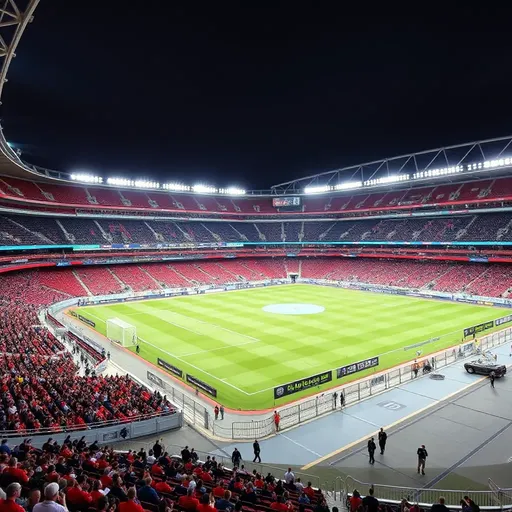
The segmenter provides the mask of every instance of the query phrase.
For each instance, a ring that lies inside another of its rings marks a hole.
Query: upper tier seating
[[[100,207],[134,208],[151,210],[162,209],[183,212],[201,212],[259,214],[277,214],[277,210],[272,205],[272,197],[254,196],[236,197],[204,195],[148,190],[129,190],[73,184],[34,183],[13,178],[0,178],[0,193],[21,200],[36,201],[57,204],[67,204],[91,208]],[[395,208],[455,202],[489,201],[512,197],[512,178],[500,178],[493,180],[482,180],[463,184],[458,183],[418,188],[407,188],[382,192],[353,191],[339,192],[331,195],[307,196],[303,198],[303,210],[308,213],[313,213],[361,211],[369,209]]]
[[[294,222],[215,222],[173,221],[115,220],[75,218],[53,218],[12,215],[0,217],[0,245],[104,244],[155,244],[163,242],[172,243],[267,242],[344,242],[377,241],[390,242],[493,241],[512,241],[512,213],[489,213],[453,217],[380,219],[368,218],[356,220]]]

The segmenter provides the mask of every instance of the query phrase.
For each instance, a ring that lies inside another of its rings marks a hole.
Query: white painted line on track
[[[283,434],[277,434],[282,437],[283,437],[294,444],[311,453],[316,456],[320,457],[322,456],[313,450],[298,442]]]

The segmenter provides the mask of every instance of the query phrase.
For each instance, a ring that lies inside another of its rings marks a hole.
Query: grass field
[[[425,355],[461,342],[463,328],[504,316],[503,309],[302,284],[291,285],[100,306],[77,308],[77,312],[95,322],[97,331],[106,335],[106,320],[115,317],[135,325],[140,339],[140,356],[154,363],[160,358],[218,390],[217,401],[230,408],[256,410],[283,404],[332,386],[340,385],[415,358],[415,349],[404,350],[404,347],[436,337],[441,338],[422,347]],[[274,387],[375,356],[380,356],[380,366],[337,380],[335,371],[332,381],[319,387],[296,393],[274,401]],[[320,314],[288,315],[265,312],[262,308],[270,304],[313,304],[326,308]]]

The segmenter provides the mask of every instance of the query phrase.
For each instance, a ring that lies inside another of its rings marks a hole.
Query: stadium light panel
[[[304,193],[307,194],[316,194],[328,192],[328,191],[332,190],[332,187],[328,185],[322,185],[320,186],[309,186],[304,188]]]
[[[215,193],[218,191],[215,187],[203,184],[197,184],[192,186],[192,191],[198,193]]]
[[[148,180],[135,180],[134,185],[135,187],[140,188],[151,188],[155,189],[160,188],[160,184],[159,183]]]
[[[178,183],[169,183],[161,185],[163,186],[161,187],[166,190],[182,192],[190,191],[191,187],[190,186]]]
[[[219,189],[219,193],[236,196],[245,195],[246,191],[243,189],[236,187],[229,187],[225,189]]]
[[[379,185],[407,181],[411,178],[409,174],[399,174],[397,175],[392,175],[380,178],[371,179],[364,182],[364,186],[374,186]]]
[[[107,178],[107,184],[112,185],[129,187],[133,187],[134,186],[134,182],[135,181],[124,178],[120,178],[115,177],[111,178]]]
[[[351,181],[353,182],[348,182],[338,183],[338,184],[334,186],[334,190],[349,190],[353,189],[360,188],[363,186],[363,182]]]
[[[101,177],[83,173],[74,173],[70,175],[71,180],[76,181],[78,181],[86,183],[95,183],[99,184],[103,183],[103,178]]]

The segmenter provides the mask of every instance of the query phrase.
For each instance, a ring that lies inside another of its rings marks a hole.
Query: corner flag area
[[[419,349],[424,356],[462,342],[464,328],[504,316],[504,309],[304,284],[272,287],[98,306],[88,306],[73,309],[101,334],[106,335],[107,320],[114,318],[120,319],[136,327],[140,356],[229,408],[251,410],[268,409],[352,381],[414,359]],[[337,369],[378,357],[378,365],[357,371],[350,370],[339,375]],[[283,386],[299,382],[296,386]]]

